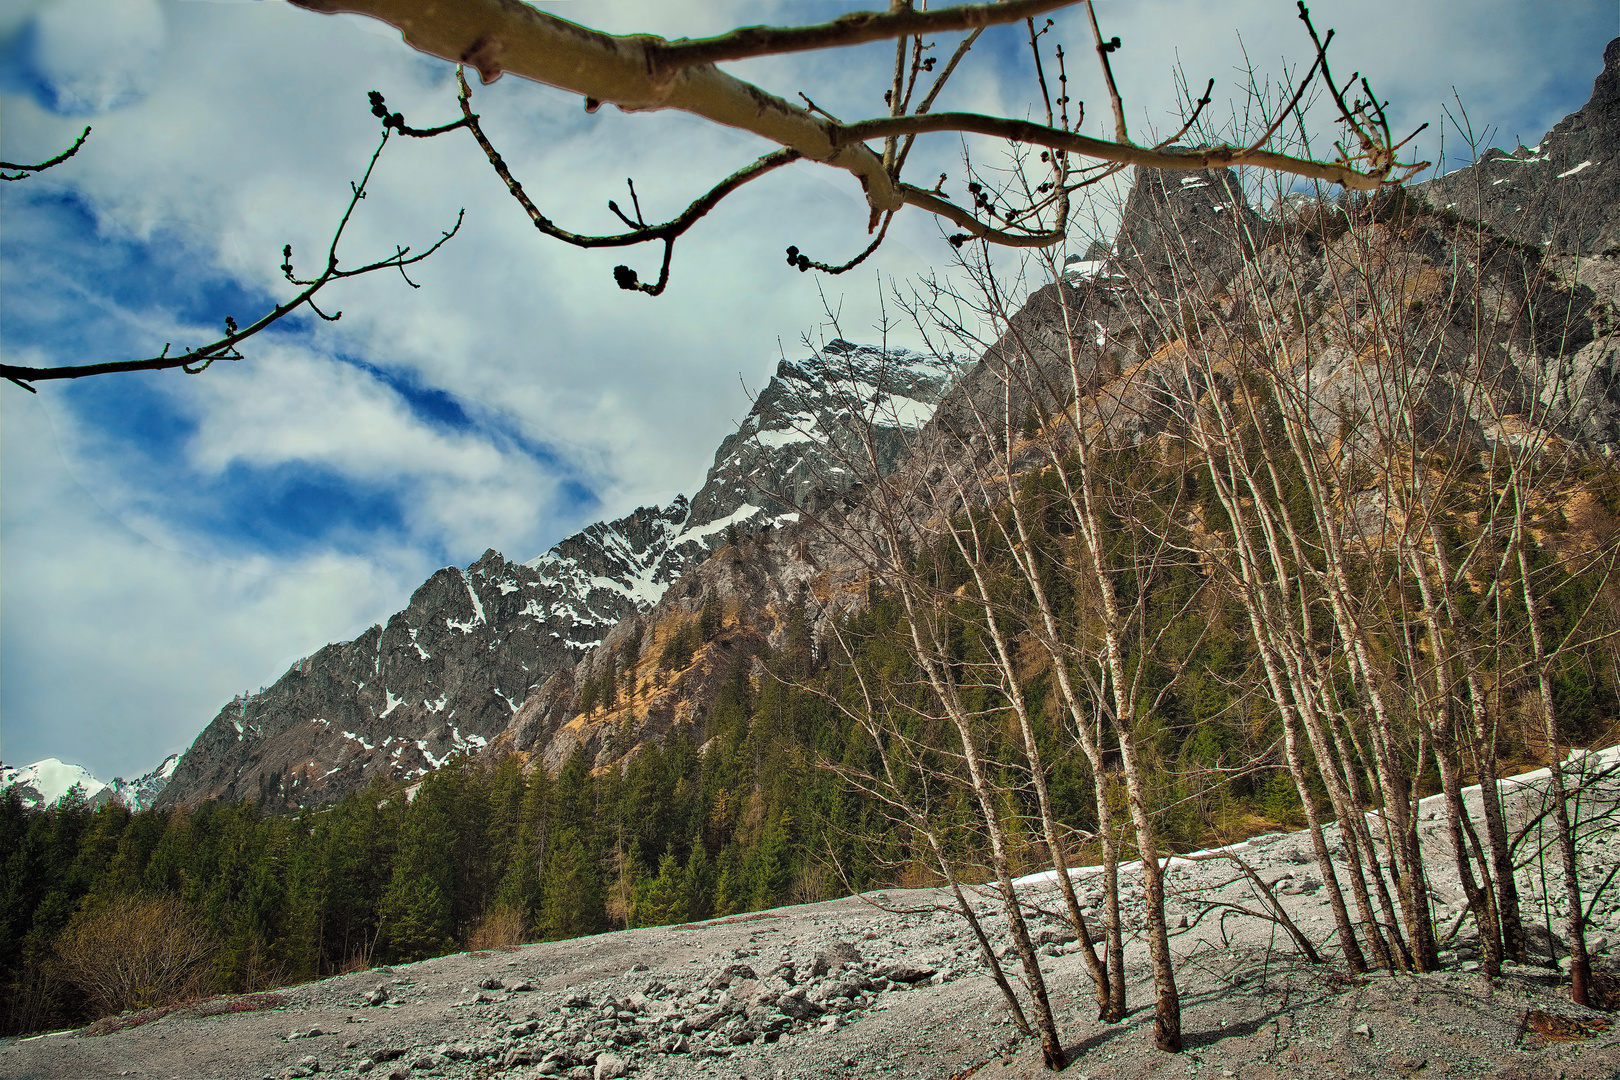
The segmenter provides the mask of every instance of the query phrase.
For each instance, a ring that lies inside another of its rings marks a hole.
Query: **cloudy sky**
[[[852,340],[878,340],[880,284],[947,269],[950,249],[924,214],[904,212],[887,247],[857,272],[831,280],[787,268],[786,245],[838,262],[864,246],[865,209],[850,177],[803,162],[744,189],[677,246],[672,286],[660,299],[615,289],[611,267],[624,260],[654,278],[654,251],[580,253],[537,235],[464,131],[434,140],[391,142],[343,248],[348,262],[434,241],[465,207],[463,231],[405,281],[381,274],[332,291],[337,324],[301,318],[249,342],[246,359],[194,377],[175,372],[42,385],[38,394],[0,385],[0,754],[11,765],[57,755],[105,777],[137,775],[184,747],[231,695],[270,683],[296,658],[387,618],[435,568],[471,562],[489,547],[526,560],[588,522],[696,490],[715,450],[782,355],[803,355],[802,336],[830,337],[822,293]],[[377,139],[365,94],[376,88],[416,126],[455,118],[451,66],[411,52],[391,29],[353,16],[318,16],[270,0],[0,0],[0,159],[37,162],[64,148],[87,122],[95,129],[80,155],[47,175],[0,186],[0,348],[12,363],[77,363],[138,357],[216,337],[227,314],[244,323],[289,294],[278,270],[282,245],[312,267]],[[1616,1],[1316,0],[1317,25],[1337,28],[1336,71],[1367,73],[1402,129],[1435,120],[1419,151],[1436,157],[1442,105],[1458,95],[1491,144],[1531,141],[1587,99],[1606,42],[1620,32]],[[606,203],[633,176],[649,218],[666,216],[769,146],[681,114],[584,113],[578,98],[509,76],[475,91],[475,106],[505,157],[551,217],[579,231],[613,231]],[[1176,63],[1197,86],[1214,76],[1223,108],[1243,82],[1244,57],[1272,77],[1309,55],[1291,0],[1099,2],[1134,128],[1174,130]],[[616,1],[541,5],[605,30],[699,37],[748,23],[817,21],[856,4]],[[732,71],[792,100],[800,91],[845,120],[882,114],[889,46],[735,64]],[[985,37],[938,107],[1031,114],[1033,67],[1016,30]],[[1087,129],[1100,134],[1107,111],[1080,22],[1067,14],[1047,39],[1068,46],[1074,96],[1090,104]],[[945,136],[914,155],[913,178],[948,173],[961,188],[960,144]]]

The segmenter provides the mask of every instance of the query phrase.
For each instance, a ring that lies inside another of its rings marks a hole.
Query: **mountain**
[[[332,644],[297,662],[270,687],[227,704],[184,753],[158,804],[165,807],[211,799],[254,799],[281,809],[332,801],[380,776],[409,781],[438,766],[455,752],[475,752],[510,729],[516,712],[554,673],[570,670],[626,618],[650,609],[674,582],[734,536],[760,535],[794,520],[803,501],[839,491],[853,480],[846,459],[863,448],[856,434],[870,422],[874,436],[870,451],[885,469],[900,462],[906,437],[927,421],[952,380],[952,364],[898,350],[887,351],[838,340],[799,363],[782,361],[737,432],[724,439],[698,495],[592,525],[525,563],[513,563],[491,549],[468,568],[443,568],[416,590],[406,608],[351,641]]]
[[[0,767],[0,790],[15,788],[24,804],[36,808],[44,808],[55,804],[76,786],[89,805],[96,808],[110,801],[119,801],[134,811],[149,808],[167,784],[178,762],[178,755],[171,755],[155,769],[133,781],[116,778],[109,783],[102,782],[81,766],[49,758],[22,768]]]
[[[109,786],[114,797],[132,810],[140,810],[152,807],[173,776],[179,761],[179,754],[171,754],[155,769],[132,781],[126,781],[116,776]]]
[[[1493,147],[1484,150],[1476,164],[1412,187],[1437,207],[1448,209],[1465,218],[1483,221],[1502,235],[1537,248],[1583,255],[1596,255],[1620,249],[1620,206],[1613,194],[1620,185],[1620,39],[1613,40],[1604,51],[1604,69],[1596,78],[1591,99],[1583,108],[1563,119],[1532,147],[1518,147],[1510,154]]]
[[[1540,423],[1571,442],[1620,448],[1620,352],[1610,328],[1620,324],[1620,267],[1612,257],[1575,259],[1584,239],[1560,232],[1546,252],[1442,210],[1392,191],[1359,208],[1382,224],[1360,234],[1381,244],[1377,257],[1407,292],[1409,324],[1426,377],[1411,381],[1398,363],[1379,368],[1365,353],[1388,281],[1369,282],[1343,270],[1366,255],[1350,248],[1344,205],[1290,202],[1264,213],[1247,202],[1238,175],[1227,168],[1182,173],[1137,169],[1114,243],[1070,264],[1061,281],[1038,288],[1010,318],[1005,332],[956,383],[906,445],[907,457],[887,466],[883,499],[856,483],[842,497],[803,499],[799,521],[695,565],[649,609],[626,619],[570,672],[559,672],[515,714],[512,732],[489,749],[533,754],[552,772],[581,748],[597,770],[619,766],[642,746],[688,724],[700,746],[710,737],[704,717],[739,670],[760,685],[763,657],[825,641],[828,620],[864,603],[873,569],[842,535],[880,536],[884,519],[900,521],[902,535],[919,538],[972,497],[950,487],[951,465],[972,461],[991,466],[990,445],[1068,405],[1076,380],[1095,396],[1093,420],[1134,444],[1160,439],[1195,421],[1200,403],[1222,390],[1218,372],[1191,386],[1175,355],[1189,295],[1199,291],[1227,326],[1199,326],[1219,349],[1222,334],[1239,337],[1268,312],[1243,309],[1236,297],[1279,297],[1304,309],[1288,344],[1309,362],[1288,373],[1309,397],[1314,421],[1339,435],[1346,450],[1375,452],[1382,433],[1409,422],[1411,437],[1483,451]],[[1619,40],[1608,48],[1594,102],[1555,131],[1585,131],[1590,146],[1620,135],[1620,111],[1598,108],[1620,76]],[[1014,473],[1039,471],[1045,452],[1015,439],[1010,451]],[[1616,205],[1617,173],[1605,191],[1587,193],[1605,213]],[[1386,405],[1411,392],[1412,412],[1390,424]],[[586,691],[610,679],[627,689],[607,703]],[[1359,493],[1355,513],[1383,523],[1376,499]],[[1498,166],[1485,162],[1453,182],[1476,183]],[[1469,306],[1474,295],[1489,298],[1491,318],[1479,318]],[[708,636],[694,642],[691,630],[716,608]],[[1603,133],[1580,128],[1582,115],[1605,116]],[[1477,357],[1493,359],[1481,384]]]

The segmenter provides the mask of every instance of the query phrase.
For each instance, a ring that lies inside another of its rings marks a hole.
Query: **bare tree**
[[[82,991],[100,1016],[146,1006],[172,1004],[206,992],[210,978],[210,964],[219,945],[178,897],[155,899],[128,895],[109,901],[106,905],[80,914],[64,933],[57,947],[63,977]]]

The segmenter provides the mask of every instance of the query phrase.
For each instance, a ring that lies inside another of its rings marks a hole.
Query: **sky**
[[[865,246],[866,209],[852,177],[804,162],[743,188],[677,244],[671,287],[658,299],[616,289],[611,268],[622,261],[655,278],[656,250],[580,252],[537,234],[465,131],[430,140],[391,139],[343,242],[345,264],[431,244],[465,211],[461,232],[409,275],[379,274],[334,287],[323,304],[337,323],[300,315],[246,343],[244,359],[193,376],[167,371],[0,389],[0,758],[14,766],[55,755],[105,778],[139,775],[186,746],[231,696],[272,683],[294,660],[388,618],[436,568],[475,561],[487,547],[526,560],[588,523],[692,492],[780,358],[805,355],[804,338],[916,344],[890,291],[929,273],[950,275],[951,249],[927,214],[907,209],[870,262],[838,279],[790,269],[786,246],[837,263]],[[0,187],[0,350],[12,363],[59,364],[135,358],[216,338],[227,314],[243,324],[290,294],[278,268],[287,243],[299,268],[315,266],[379,136],[365,96],[375,88],[416,127],[456,118],[452,66],[407,48],[392,29],[356,16],[319,16],[273,0],[0,0],[0,160],[40,162],[93,126],[84,150],[59,169]],[[1616,1],[1316,0],[1317,26],[1335,28],[1334,71],[1367,74],[1402,132],[1432,121],[1413,148],[1438,160],[1444,107],[1460,99],[1487,146],[1531,142],[1586,100],[1620,16]],[[499,150],[550,218],[579,231],[616,231],[606,204],[632,177],[648,218],[666,216],[770,146],[682,113],[586,113],[577,97],[509,75],[474,91],[474,107]],[[1216,78],[1215,117],[1230,116],[1248,66],[1274,79],[1310,56],[1290,0],[1104,0],[1096,6],[1105,34],[1123,39],[1114,60],[1133,133],[1176,129],[1175,65],[1197,86]],[[802,24],[866,6],[831,2],[612,1],[536,5],[603,30],[698,37],[753,23]],[[844,120],[883,114],[891,45],[727,64],[729,71],[793,101],[801,91]],[[1034,116],[1033,66],[1021,29],[987,33],[936,107]],[[1106,135],[1108,111],[1082,16],[1065,12],[1044,41],[1067,50],[1073,96],[1089,105],[1084,131]],[[962,141],[936,135],[914,151],[908,178],[963,196]],[[1449,128],[1443,150],[1453,167],[1466,147]],[[968,141],[975,162],[997,160],[988,143]],[[1317,107],[1310,126],[1318,139],[1331,128]]]

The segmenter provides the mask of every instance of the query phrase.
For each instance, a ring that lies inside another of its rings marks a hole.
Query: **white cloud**
[[[597,491],[610,515],[696,487],[719,440],[748,407],[737,376],[758,387],[804,331],[821,332],[823,288],[851,339],[876,337],[879,273],[903,279],[948,261],[937,223],[920,213],[902,213],[883,252],[848,276],[830,280],[786,268],[787,243],[833,261],[865,246],[866,212],[853,179],[801,162],[743,188],[678,244],[670,291],[656,300],[612,286],[614,264],[656,274],[656,248],[579,252],[537,235],[465,132],[432,140],[393,139],[344,243],[345,262],[433,242],[465,206],[464,232],[411,274],[420,291],[387,274],[341,286],[328,301],[345,315],[301,343],[250,343],[246,361],[163,385],[197,426],[183,458],[198,477],[302,463],[396,494],[406,518],[379,550],[344,554],[339,543],[281,558],[181,521],[188,494],[165,476],[140,474],[113,441],[44,399],[3,387],[5,754],[11,761],[99,742],[109,748],[97,771],[138,771],[190,737],[231,693],[273,679],[291,659],[388,615],[446,552],[465,562],[489,546],[526,559],[579,525],[558,492],[572,478]],[[319,16],[284,5],[61,1],[0,12],[0,37],[34,18],[35,65],[57,109],[73,98],[100,111],[91,140],[70,164],[29,184],[73,186],[110,225],[144,238],[175,230],[199,244],[201,266],[281,297],[280,249],[291,242],[299,268],[314,268],[377,136],[365,92],[377,88],[415,124],[441,123],[458,115],[445,64],[411,53],[392,30],[358,17]],[[1318,26],[1336,26],[1335,70],[1368,72],[1402,132],[1437,114],[1455,85],[1474,113],[1529,139],[1586,99],[1613,5],[1566,3],[1555,21],[1520,3],[1316,0]],[[680,114],[586,114],[575,97],[509,77],[474,91],[474,107],[525,187],[558,222],[585,231],[617,228],[605,205],[632,175],[648,216],[664,217],[767,148],[751,137]],[[1133,128],[1173,129],[1172,65],[1180,60],[1196,88],[1217,77],[1217,108],[1241,77],[1238,33],[1262,73],[1308,58],[1305,32],[1284,0],[1156,0],[1098,6],[1105,30],[1125,40],[1116,58]],[[844,118],[879,114],[892,51],[875,45],[828,56],[808,54],[731,65],[790,101],[801,91]],[[752,22],[793,20],[843,7],[648,2],[552,5],[551,11],[610,30],[697,36]],[[1024,112],[1030,99],[1028,48],[984,44],[937,107]],[[68,144],[83,124],[20,94],[5,97],[5,158],[38,161]],[[61,316],[115,322],[131,357],[185,332],[172,311],[126,311],[85,282],[82,307]],[[1087,105],[1087,132],[1107,128],[1108,113],[1083,17],[1068,12],[1048,40],[1065,43],[1072,94]],[[460,400],[474,420],[467,430],[428,423],[384,380],[323,356],[339,353]],[[910,173],[963,197],[958,140],[940,136],[918,142]],[[8,222],[8,260],[27,232]],[[61,454],[44,418],[49,409],[62,427]],[[550,449],[554,463],[518,444]]]
[[[400,605],[431,568],[414,551],[377,551],[362,557],[326,553],[292,560],[238,559],[233,566],[197,557],[145,522],[134,531],[78,484],[57,446],[77,441],[71,417],[54,416],[48,402],[8,391],[0,437],[0,522],[5,538],[0,584],[6,602],[0,636],[5,761],[22,763],[48,756],[73,755],[99,777],[135,776],[186,744],[232,695],[271,682],[294,660],[333,640],[352,636]]]
[[[166,42],[165,15],[156,0],[120,0],[116,4],[100,0],[55,0],[39,9],[35,17],[32,56],[34,70],[57,111],[74,115],[103,112],[129,104],[145,96],[158,78],[157,66]]]

